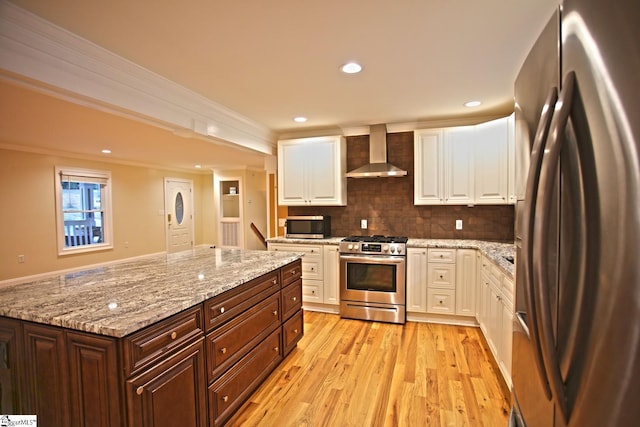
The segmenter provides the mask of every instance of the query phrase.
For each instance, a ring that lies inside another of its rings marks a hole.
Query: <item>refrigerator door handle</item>
[[[558,88],[552,87],[544,104],[536,133],[534,138],[525,192],[525,201],[523,223],[524,237],[523,235],[522,253],[525,261],[522,265],[524,271],[523,278],[528,322],[524,325],[532,345],[536,367],[542,380],[541,385],[546,398],[551,401],[551,391],[546,376],[541,346],[537,310],[533,281],[533,244],[534,240],[533,229],[539,178],[543,153],[558,96]],[[524,322],[524,318],[519,318],[520,322]]]
[[[571,110],[575,81],[575,72],[570,72],[565,77],[557,106],[557,111],[554,115],[549,133],[549,140],[545,148],[540,174],[538,198],[535,209],[534,240],[533,250],[534,262],[533,276],[535,281],[540,286],[536,287],[536,295],[538,322],[540,326],[540,340],[546,373],[554,399],[565,422],[568,420],[568,401],[561,373],[559,358],[556,350],[550,301],[549,289],[546,285],[546,280],[548,276],[547,265],[547,231],[550,225],[553,192],[553,188],[562,147],[565,140],[565,131]]]

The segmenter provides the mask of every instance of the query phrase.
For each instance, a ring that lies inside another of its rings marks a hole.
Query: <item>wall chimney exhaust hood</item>
[[[368,164],[353,170],[347,173],[345,177],[354,178],[394,177],[406,176],[408,172],[388,163],[387,162],[387,146],[386,135],[387,133],[385,124],[379,124],[370,126],[369,155],[369,162]]]

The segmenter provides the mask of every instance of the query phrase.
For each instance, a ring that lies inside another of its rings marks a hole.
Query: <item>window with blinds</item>
[[[63,168],[56,168],[57,225],[58,247],[59,254],[66,254],[112,248],[111,229],[111,173],[106,171]]]

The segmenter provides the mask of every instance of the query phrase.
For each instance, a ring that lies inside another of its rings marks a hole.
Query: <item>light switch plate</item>
[[[367,220],[365,219],[361,219],[361,229],[367,229]]]
[[[455,225],[456,229],[457,230],[462,230],[463,228],[463,221],[459,219],[458,221],[457,219]]]

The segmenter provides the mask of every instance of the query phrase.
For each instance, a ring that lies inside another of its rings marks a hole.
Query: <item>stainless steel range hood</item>
[[[347,173],[345,177],[354,178],[394,177],[406,176],[407,172],[387,162],[387,157],[386,124],[370,125],[369,155],[369,164],[360,167]]]

